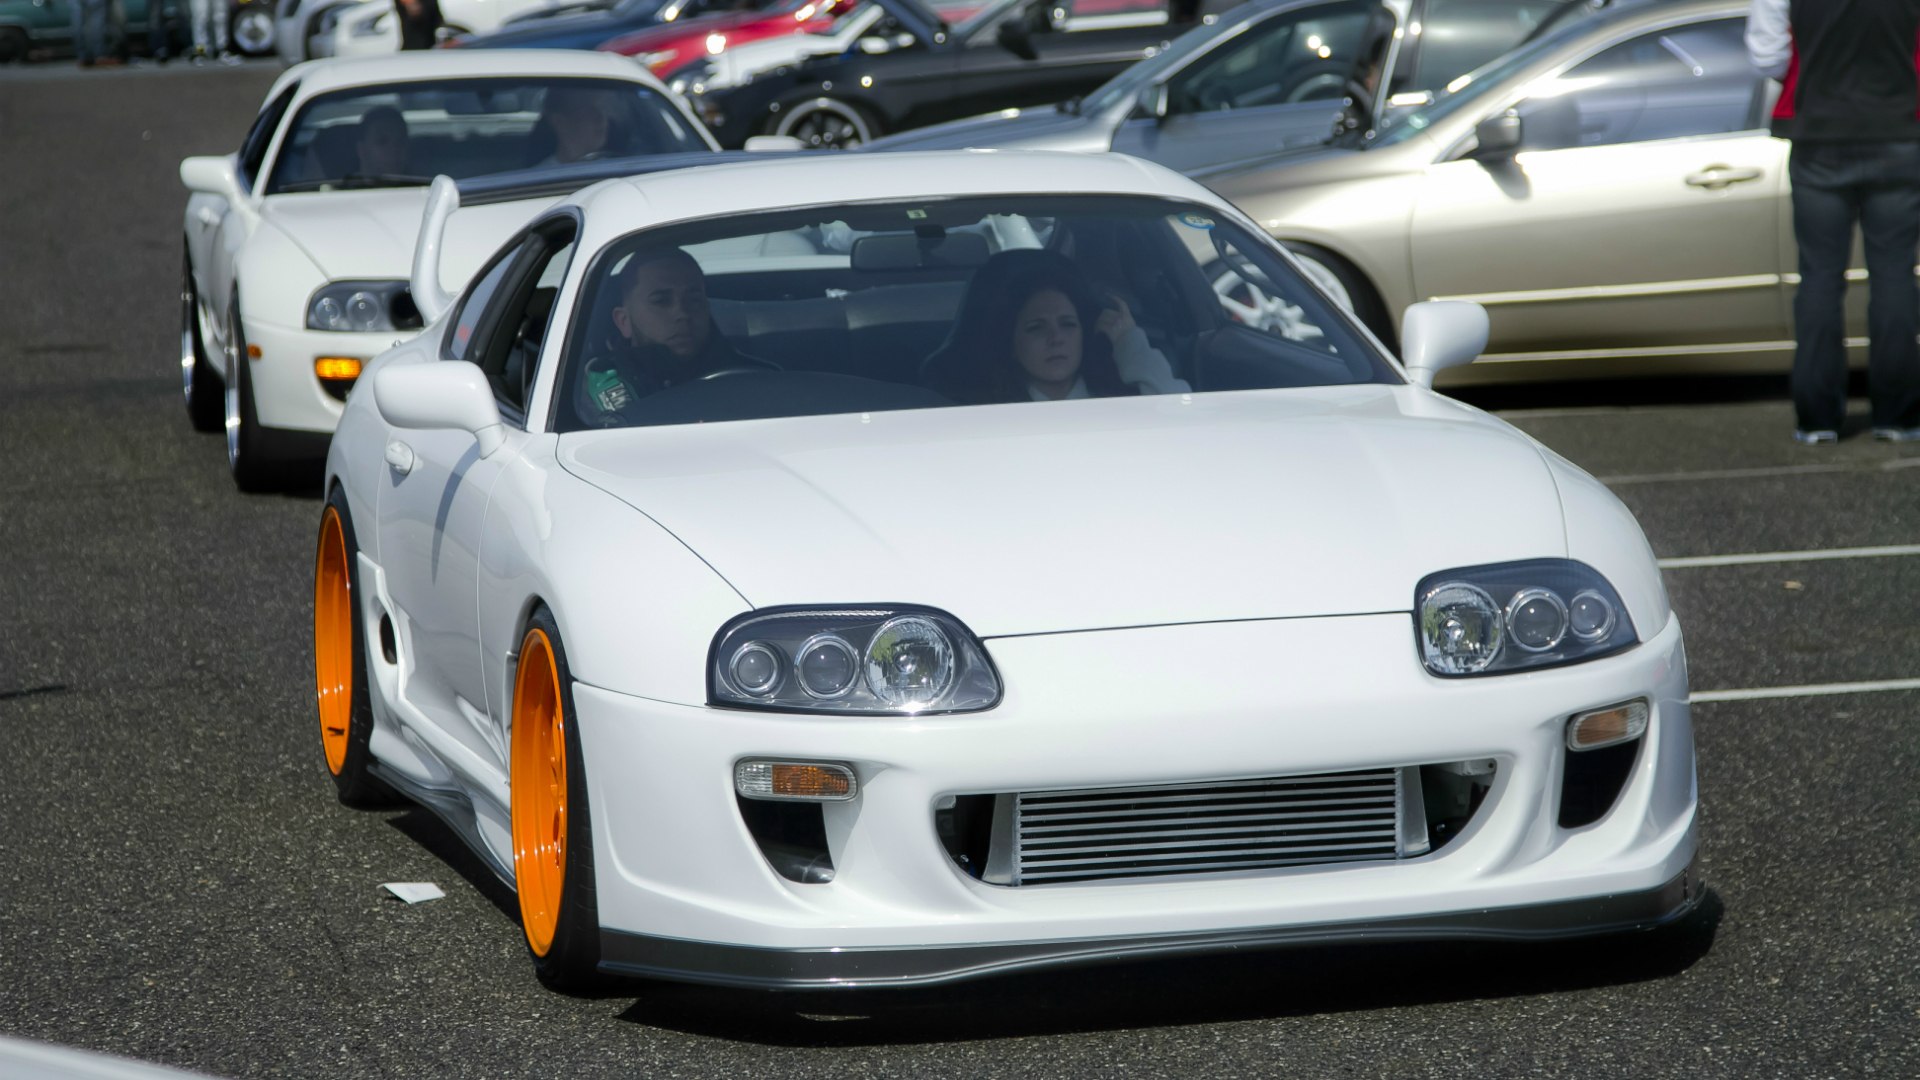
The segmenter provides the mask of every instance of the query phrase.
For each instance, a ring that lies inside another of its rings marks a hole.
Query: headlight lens
[[[380,332],[421,329],[422,320],[412,300],[407,281],[342,281],[329,283],[316,291],[310,301],[306,323],[307,329],[340,332]]]
[[[784,608],[749,613],[730,622],[716,638],[708,673],[710,704],[793,711],[906,715],[976,711],[997,705],[1001,691],[998,677],[977,638],[951,615],[931,609],[890,606],[882,608]]]
[[[1416,634],[1422,661],[1433,674],[1450,677],[1503,673],[1580,662],[1615,652],[1637,643],[1634,627],[1616,591],[1597,571],[1579,562],[1562,559],[1545,559],[1451,570],[1427,576],[1415,590]]]

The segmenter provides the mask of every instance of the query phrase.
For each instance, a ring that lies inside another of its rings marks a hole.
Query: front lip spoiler
[[[1705,897],[1694,863],[1657,888],[1540,905],[1366,921],[1178,934],[904,948],[883,947],[783,949],[733,945],[602,930],[600,971],[614,975],[767,990],[827,990],[926,986],[1028,970],[1267,948],[1352,943],[1457,940],[1544,941],[1654,929],[1687,917]]]

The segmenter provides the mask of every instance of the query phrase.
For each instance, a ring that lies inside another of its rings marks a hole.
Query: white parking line
[[[1604,484],[1611,486],[1653,483],[1725,480],[1758,479],[1849,472],[1893,471],[1909,468],[1920,468],[1920,456],[1905,456],[1876,464],[1857,464],[1827,463],[1739,469],[1706,470],[1645,474],[1627,474],[1596,477]]]
[[[1690,703],[1697,704],[1719,702],[1821,696],[1893,691],[1920,690],[1920,678],[1778,687],[1732,689],[1694,692],[1690,696]]]
[[[1656,560],[1661,569],[1672,569],[1847,559],[1895,557],[1920,555],[1920,544],[1869,547],[1665,558]]]

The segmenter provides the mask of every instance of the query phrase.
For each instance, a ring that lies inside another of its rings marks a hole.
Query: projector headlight
[[[874,607],[772,609],[745,614],[729,622],[715,639],[708,670],[709,703],[716,705],[789,711],[913,715],[975,711],[993,707],[1001,697],[1000,681],[978,639],[954,617],[933,609],[890,605]]]
[[[1584,564],[1566,559],[1544,559],[1450,570],[1425,577],[1415,590],[1416,642],[1424,663],[1432,674],[1449,677],[1492,674],[1577,663],[1613,653],[1638,643],[1634,627],[1616,591],[1599,573]]]
[[[310,299],[306,322],[307,329],[340,332],[380,332],[421,329],[422,319],[413,302],[407,281],[341,281],[330,283],[317,290]]]

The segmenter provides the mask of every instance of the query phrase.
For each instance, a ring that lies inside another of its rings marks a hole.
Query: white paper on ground
[[[414,904],[444,897],[446,893],[434,884],[421,882],[389,882],[380,886],[394,896],[409,904]]]

